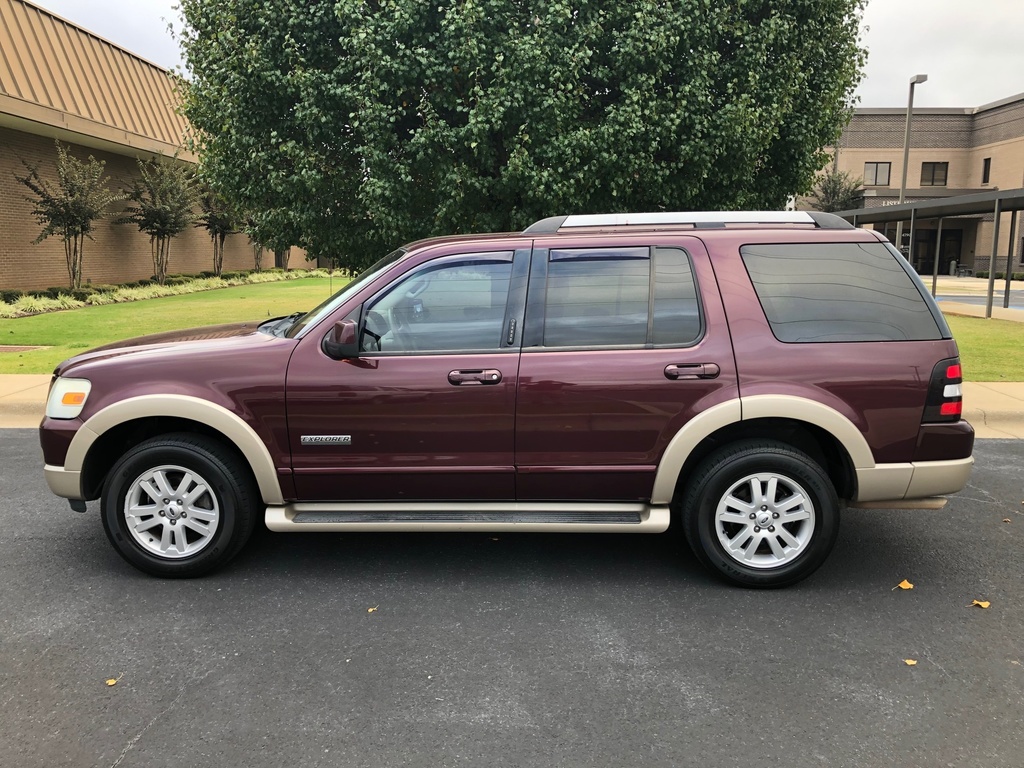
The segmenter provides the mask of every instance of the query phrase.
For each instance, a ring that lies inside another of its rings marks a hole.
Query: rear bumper
[[[80,500],[84,499],[81,487],[81,472],[65,470],[63,466],[54,466],[46,464],[44,468],[44,473],[48,486],[55,495],[69,499]]]
[[[930,498],[958,492],[966,485],[974,462],[973,456],[959,459],[939,461],[922,461],[903,464],[879,464],[871,468],[861,468],[856,470],[858,485],[857,497],[852,502],[864,502],[899,501]]]

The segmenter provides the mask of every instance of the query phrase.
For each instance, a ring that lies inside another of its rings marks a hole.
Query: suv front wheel
[[[758,588],[782,587],[803,579],[819,567],[832,549],[838,532],[839,504],[835,490],[827,475],[811,457],[783,443],[760,440],[738,442],[715,452],[699,466],[688,485],[682,504],[683,524],[687,539],[699,560],[730,583]]]
[[[144,572],[163,577],[193,577],[202,575],[222,566],[236,555],[249,538],[256,520],[255,503],[257,496],[252,479],[236,456],[214,440],[182,432],[150,439],[129,450],[111,469],[104,484],[101,503],[103,524],[108,538],[123,558]]]

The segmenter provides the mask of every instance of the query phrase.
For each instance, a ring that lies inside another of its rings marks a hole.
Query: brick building
[[[25,164],[38,167],[42,177],[55,178],[55,138],[70,146],[72,154],[82,160],[90,155],[105,162],[112,188],[126,186],[137,174],[137,158],[179,155],[180,161],[194,163],[197,158],[180,149],[188,122],[176,112],[173,82],[165,70],[25,0],[0,0],[0,288],[29,289],[68,284],[62,240],[54,237],[33,245],[40,230],[25,196],[29,191],[14,178],[26,172]],[[149,238],[133,227],[98,221],[93,240],[86,240],[82,282],[113,283],[149,278],[153,272]],[[191,228],[173,240],[169,265],[172,273],[192,273],[212,269],[212,244],[205,230]],[[230,235],[225,246],[224,270],[251,268],[254,255],[245,235]]]
[[[905,198],[906,202],[1024,187],[1024,93],[976,108],[914,108]],[[863,180],[863,207],[868,208],[897,204],[902,174],[906,108],[866,109],[856,110],[837,147],[838,169]],[[952,262],[976,269],[988,269],[992,252],[993,218],[990,214],[949,218],[943,221],[939,272],[948,274]],[[923,273],[931,273],[936,252],[936,220],[922,220],[915,226],[914,265]],[[1020,214],[1003,214],[995,269],[1005,270],[1008,257],[1013,271],[1023,271],[1020,220],[1013,243],[1009,242],[1010,216]],[[885,232],[895,242],[895,224],[887,224]],[[909,245],[908,227],[904,227],[904,245]]]

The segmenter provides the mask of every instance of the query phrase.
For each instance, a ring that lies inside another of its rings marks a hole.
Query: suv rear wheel
[[[699,560],[729,582],[743,586],[766,588],[787,586],[806,577],[819,567],[832,549],[838,532],[839,502],[832,483],[818,464],[809,456],[783,443],[762,440],[737,442],[710,455],[698,468],[688,486],[682,505],[683,524],[687,539]]]
[[[250,536],[255,523],[257,494],[248,472],[234,454],[215,441],[204,437],[184,433],[163,436],[145,441],[129,451],[113,466],[105,481],[101,500],[103,525],[109,539],[122,557],[140,570],[161,577],[193,577],[205,574],[225,564],[239,552]]]

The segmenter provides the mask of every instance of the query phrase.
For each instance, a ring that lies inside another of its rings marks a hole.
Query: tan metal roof
[[[0,0],[0,123],[26,131],[33,122],[56,130],[46,134],[72,134],[94,139],[97,146],[115,145],[163,154],[172,154],[180,147],[188,124],[185,118],[175,112],[176,97],[169,72],[128,51],[26,0]]]

